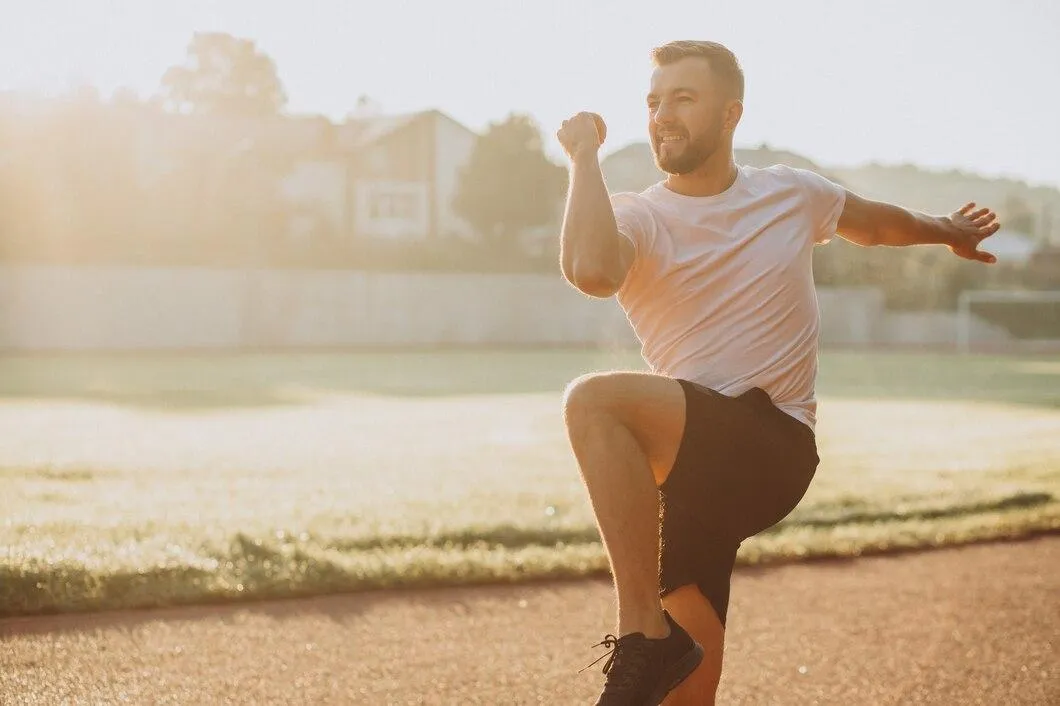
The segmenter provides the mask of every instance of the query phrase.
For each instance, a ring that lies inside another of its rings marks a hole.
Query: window
[[[369,203],[369,217],[374,219],[416,220],[420,218],[420,200],[419,195],[414,193],[386,192],[376,192],[372,197]]]
[[[421,182],[376,181],[362,181],[357,184],[355,229],[357,233],[369,237],[420,239],[427,237],[429,226],[429,209],[428,184]]]

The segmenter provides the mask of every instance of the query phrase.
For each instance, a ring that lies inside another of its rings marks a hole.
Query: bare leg
[[[674,462],[683,431],[685,410],[684,392],[676,381],[659,376],[636,373],[614,373],[580,378],[566,390],[564,409],[569,439],[589,495],[614,576],[618,607],[618,636],[640,631],[650,638],[661,638],[668,634],[659,593],[660,511],[657,484],[662,482]]]
[[[724,638],[725,632],[714,608],[695,585],[686,585],[672,592],[663,599],[663,605],[674,618],[704,649],[704,657],[696,671],[670,693],[664,701],[662,706],[713,706],[722,671]]]

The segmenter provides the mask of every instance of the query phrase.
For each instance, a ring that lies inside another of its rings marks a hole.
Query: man
[[[651,373],[619,372],[588,375],[571,382],[564,396],[564,418],[609,560],[617,595],[617,633],[600,644],[613,649],[603,671],[608,675],[598,705],[712,704],[720,676],[731,573],[740,542],[785,518],[802,498],[817,468],[815,385],[819,319],[811,265],[812,249],[837,234],[862,246],[942,245],[961,257],[992,264],[995,258],[977,247],[1000,227],[993,212],[969,204],[947,216],[930,216],[862,198],[813,173],[783,166],[759,169],[734,164],[733,135],[742,113],[743,75],[735,56],[723,46],[712,42],[677,41],[653,50],[654,71],[647,101],[651,145],[665,180],[639,193],[608,194],[598,162],[603,124],[597,115],[583,112],[564,122],[557,135],[571,161],[571,180],[561,238],[561,272],[573,286],[591,297],[617,297],[637,335]]]

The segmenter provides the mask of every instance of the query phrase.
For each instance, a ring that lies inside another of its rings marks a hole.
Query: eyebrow
[[[666,93],[689,93],[695,95],[699,93],[693,88],[680,86],[664,92]],[[659,96],[656,92],[652,92],[648,94],[647,99],[650,100]]]

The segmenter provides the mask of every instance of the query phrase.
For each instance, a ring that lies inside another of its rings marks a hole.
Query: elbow
[[[606,299],[617,293],[622,283],[621,279],[602,268],[572,268],[568,280],[575,287],[587,295],[596,298]]]
[[[619,289],[619,285],[615,284],[613,280],[605,279],[584,278],[576,281],[574,284],[580,291],[593,298],[606,299],[615,295]]]
[[[622,279],[603,267],[574,262],[571,258],[564,258],[562,262],[562,271],[565,279],[574,287],[588,296],[604,299],[613,296],[621,287]]]

